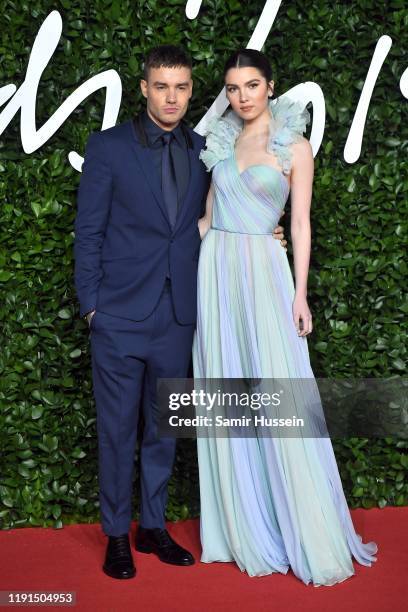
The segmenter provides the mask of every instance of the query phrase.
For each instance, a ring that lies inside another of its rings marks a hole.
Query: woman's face
[[[225,77],[226,94],[232,108],[239,116],[245,120],[254,119],[266,109],[268,102],[268,95],[272,95],[273,91],[274,81],[267,82],[265,78],[257,68],[251,67],[230,68]]]

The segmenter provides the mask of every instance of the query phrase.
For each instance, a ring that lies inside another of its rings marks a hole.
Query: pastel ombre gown
[[[200,155],[208,170],[213,169],[214,198],[212,224],[201,245],[198,274],[198,316],[193,348],[194,379],[252,377],[313,378],[306,339],[297,335],[292,315],[294,283],[286,252],[272,235],[289,195],[288,175],[291,168],[291,144],[302,139],[310,115],[299,103],[282,98],[270,102],[271,124],[267,150],[283,170],[266,165],[254,165],[239,173],[235,156],[235,142],[242,128],[242,121],[233,111],[210,122],[205,148]],[[377,546],[374,542],[364,543],[354,529],[329,437],[301,437],[295,438],[255,437],[201,437],[197,439],[200,483],[202,562],[234,561],[252,577],[291,570],[306,584],[332,585],[354,575],[352,556],[362,565],[370,566],[376,559]]]

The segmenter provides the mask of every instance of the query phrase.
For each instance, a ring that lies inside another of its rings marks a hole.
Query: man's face
[[[187,67],[162,67],[158,68],[151,68],[149,71],[148,80],[142,79],[140,85],[142,93],[147,100],[147,111],[151,118],[162,128],[168,130],[172,130],[179,122],[187,112],[188,104],[192,94],[193,82],[191,76],[191,70]]]

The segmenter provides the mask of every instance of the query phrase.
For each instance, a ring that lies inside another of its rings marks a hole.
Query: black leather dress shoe
[[[109,536],[109,540],[107,546],[105,562],[103,566],[103,571],[110,577],[118,579],[125,579],[132,578],[136,575],[136,570],[131,552],[128,533],[120,536]]]
[[[184,566],[193,565],[195,561],[191,553],[180,546],[172,539],[167,530],[159,528],[150,529],[139,527],[137,533],[135,543],[135,547],[137,551],[147,553],[153,553],[157,555],[161,561],[175,565]]]

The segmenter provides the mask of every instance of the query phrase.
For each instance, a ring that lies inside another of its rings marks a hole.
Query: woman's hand
[[[295,295],[292,307],[293,315],[293,319],[299,336],[305,336],[308,334],[310,334],[313,328],[312,323],[312,316],[305,297]]]

